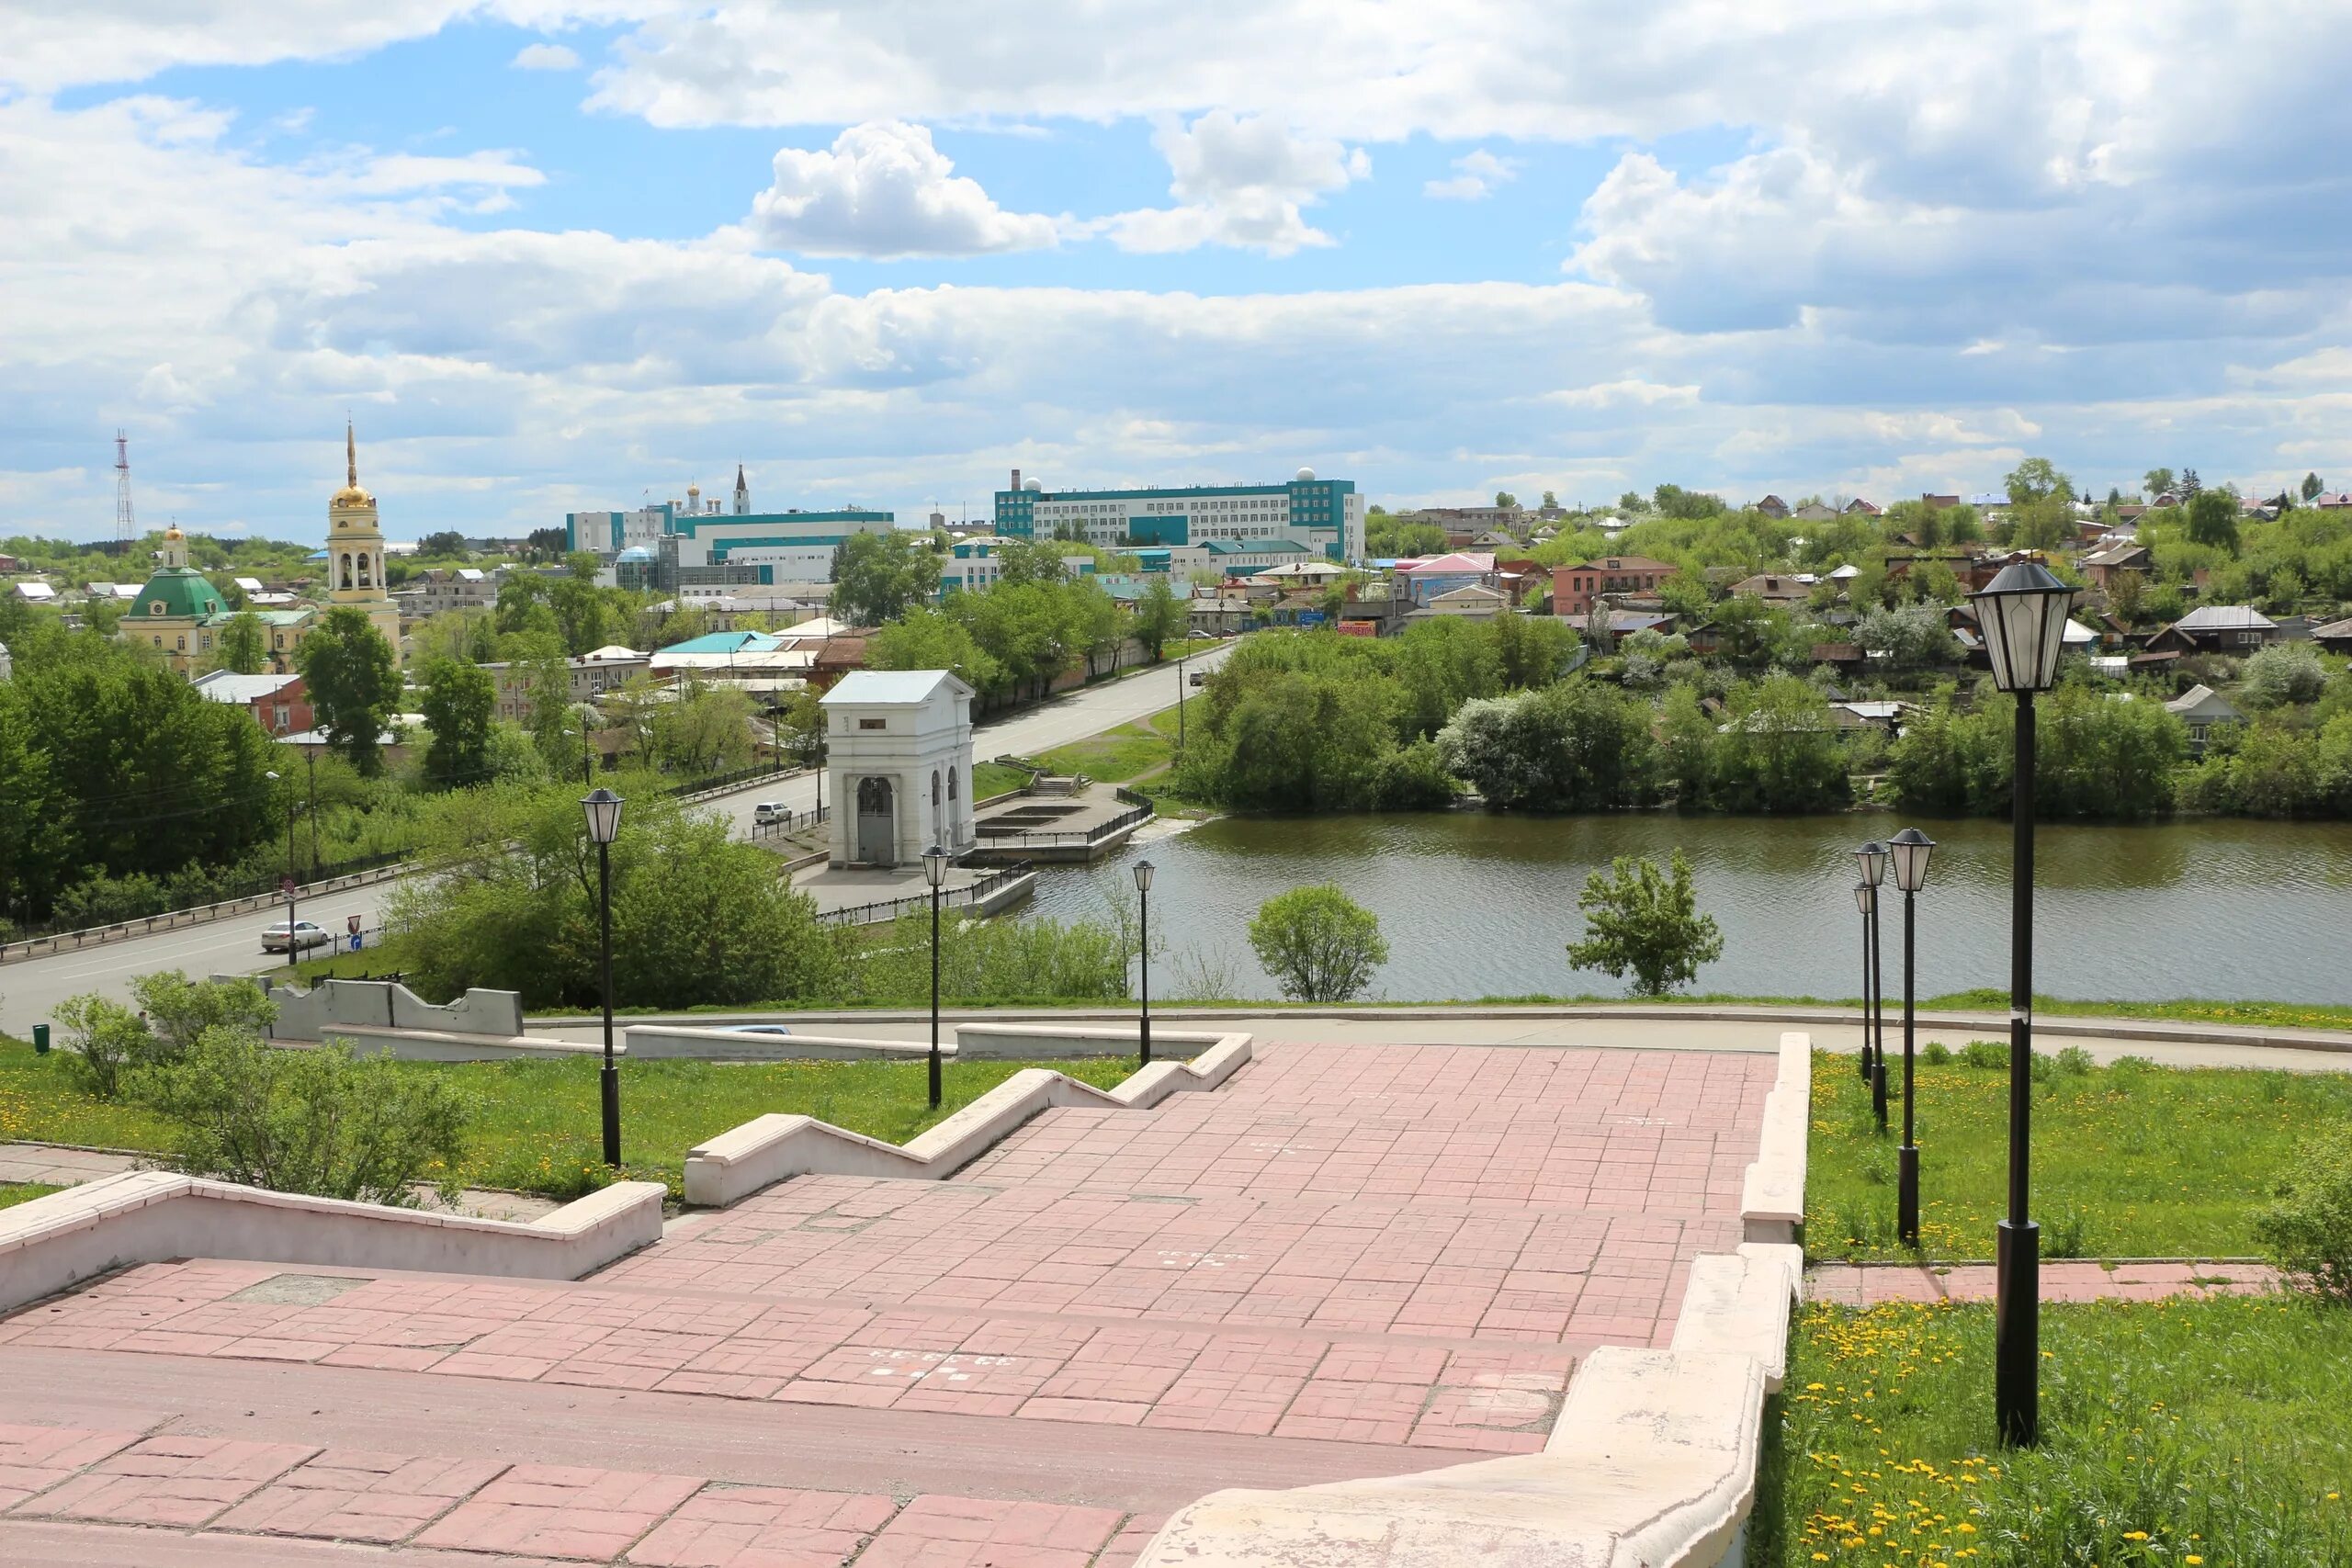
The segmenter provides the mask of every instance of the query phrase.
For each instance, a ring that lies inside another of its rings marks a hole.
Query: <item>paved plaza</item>
[[[1053,1110],[947,1182],[804,1177],[721,1211],[680,1215],[661,1242],[580,1282],[554,1283],[198,1259],[133,1268],[0,1322],[0,1376],[13,1391],[0,1440],[0,1561],[337,1562],[326,1542],[375,1542],[370,1562],[1106,1568],[1129,1562],[1169,1512],[1219,1486],[1281,1486],[1397,1472],[1542,1448],[1576,1359],[1600,1345],[1665,1345],[1693,1255],[1731,1251],[1773,1059],[1724,1052],[1275,1044],[1217,1091],[1174,1096],[1153,1111]]]

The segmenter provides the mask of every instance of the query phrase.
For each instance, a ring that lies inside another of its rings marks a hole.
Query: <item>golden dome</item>
[[[165,542],[175,542],[184,540],[185,535],[174,523],[164,531],[162,537]]]
[[[345,508],[372,506],[376,503],[371,493],[355,483],[347,486],[334,493],[331,500],[331,506],[337,508]]]

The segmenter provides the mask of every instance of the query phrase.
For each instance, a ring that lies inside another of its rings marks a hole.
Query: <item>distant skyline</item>
[[[2159,464],[2267,493],[2311,472],[2352,482],[2351,10],[2156,1],[1693,4],[1250,0],[762,3],[723,0],[408,0],[361,7],[296,0],[91,0],[0,13],[1,532],[103,538],[113,531],[112,433],[128,429],[141,525],[320,538],[348,411],[388,535],[523,533],[581,511],[727,490],[742,461],[759,508],[865,506],[980,516],[1012,466],[1054,488],[1277,479],[1308,465],[1393,509],[1517,495],[1596,502],[1668,481],[1726,497],[1990,491],[2022,456],[2043,455],[2099,496]]]

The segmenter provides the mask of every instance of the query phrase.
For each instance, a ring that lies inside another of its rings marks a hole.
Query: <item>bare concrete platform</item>
[[[792,875],[792,886],[814,898],[820,917],[840,919],[860,925],[894,918],[900,905],[910,908],[927,905],[931,890],[920,864],[886,869],[839,869],[825,865],[812,866]],[[974,889],[984,882],[1001,877],[1002,866],[950,864],[942,886],[942,906],[961,914],[975,913]],[[1030,896],[1035,879],[1023,876],[998,881],[978,903],[977,913],[992,914]]]

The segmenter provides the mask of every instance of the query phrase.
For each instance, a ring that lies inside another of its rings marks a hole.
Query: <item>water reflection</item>
[[[1035,908],[1053,915],[1100,914],[1106,897],[1133,897],[1127,863],[1148,852],[1160,869],[1153,895],[1154,923],[1174,950],[1218,958],[1244,996],[1274,994],[1249,957],[1244,927],[1265,897],[1301,882],[1335,881],[1380,916],[1393,952],[1379,986],[1393,999],[1419,999],[1611,989],[1605,976],[1571,973],[1563,948],[1582,929],[1574,904],[1587,872],[1622,853],[1663,857],[1679,846],[1693,863],[1702,906],[1724,929],[1725,953],[1699,978],[1701,989],[1845,997],[1857,993],[1860,961],[1851,897],[1853,845],[1908,821],[1887,816],[1778,818],[1681,818],[1669,814],[1553,818],[1452,814],[1218,820],[1131,847],[1107,866],[1047,874]],[[2352,1003],[2346,940],[2352,928],[2352,825],[2203,820],[2132,828],[2044,826],[2039,833],[2040,988],[2064,997],[2156,999],[2185,996]],[[1921,985],[1927,993],[2006,985],[2010,841],[2006,822],[1970,819],[1919,822],[1939,843],[1928,892],[1918,901]],[[1889,940],[1891,987],[1900,938]]]

